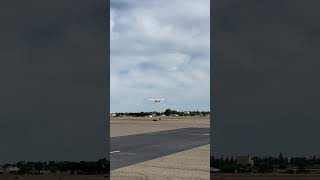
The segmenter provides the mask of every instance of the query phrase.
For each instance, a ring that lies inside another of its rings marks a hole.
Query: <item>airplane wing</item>
[[[165,99],[149,99],[147,100],[152,100],[153,101],[158,100],[163,101]]]

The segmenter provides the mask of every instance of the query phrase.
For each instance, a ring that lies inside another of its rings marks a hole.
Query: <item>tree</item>
[[[282,154],[282,153],[279,154],[278,163],[281,164],[285,163],[285,160]]]
[[[164,115],[169,116],[171,113],[172,115],[172,110],[170,109],[166,109],[164,113]]]
[[[98,173],[102,174],[106,174],[109,170],[109,163],[107,159],[106,158],[98,160],[97,165],[97,169]]]
[[[48,164],[48,171],[49,169],[51,173],[56,173],[58,169],[58,166],[56,162],[52,161],[51,160]]]
[[[37,169],[38,173],[39,175],[40,173],[40,171],[43,170],[44,165],[43,164],[42,162],[36,162],[34,165],[36,171]]]

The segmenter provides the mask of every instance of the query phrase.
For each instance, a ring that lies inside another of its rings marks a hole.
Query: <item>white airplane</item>
[[[164,99],[152,98],[153,99],[148,99],[148,100],[156,102],[160,102],[166,100]]]

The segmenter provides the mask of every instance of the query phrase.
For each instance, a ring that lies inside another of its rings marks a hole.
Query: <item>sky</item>
[[[212,151],[217,154],[242,155],[250,154],[255,155],[277,155],[281,152],[288,156],[320,155],[320,144],[318,143],[320,135],[320,117],[319,104],[320,96],[319,71],[320,63],[319,59],[320,37],[319,33],[320,27],[320,13],[319,9],[320,1],[312,0],[266,0],[262,1],[250,0],[216,0],[214,6],[213,13],[214,19],[214,29],[213,33],[214,39],[213,60],[213,95],[215,110],[214,120],[212,124],[212,138],[213,146]]]
[[[15,162],[23,160],[30,161],[65,160],[76,161],[87,160],[93,161],[109,156],[107,140],[108,124],[106,120],[107,84],[107,46],[108,42],[107,35],[108,30],[104,13],[106,6],[103,1],[89,1],[85,0],[73,1],[59,0],[55,1],[41,0],[34,0],[30,1],[19,1],[19,5],[12,1],[0,1],[0,10],[1,31],[0,36],[0,113],[0,164],[7,162]]]
[[[111,97],[110,104],[111,112],[130,112],[151,111],[155,110],[159,111],[163,111],[167,108],[178,110],[210,110],[210,0],[134,0],[111,0],[110,19],[110,69],[110,89]],[[166,100],[156,105],[146,100],[150,98],[163,98]]]

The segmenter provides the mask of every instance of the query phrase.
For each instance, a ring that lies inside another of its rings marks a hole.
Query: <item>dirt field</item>
[[[213,180],[320,180],[320,175],[306,175],[300,174],[302,175],[288,174],[214,174],[213,176]]]
[[[204,117],[198,116],[192,117],[161,117],[161,121],[152,121],[157,118],[150,117],[111,117],[110,125],[111,137],[122,136],[137,134],[153,132],[168,130],[183,128],[194,127],[210,127],[210,117],[208,116]]]

